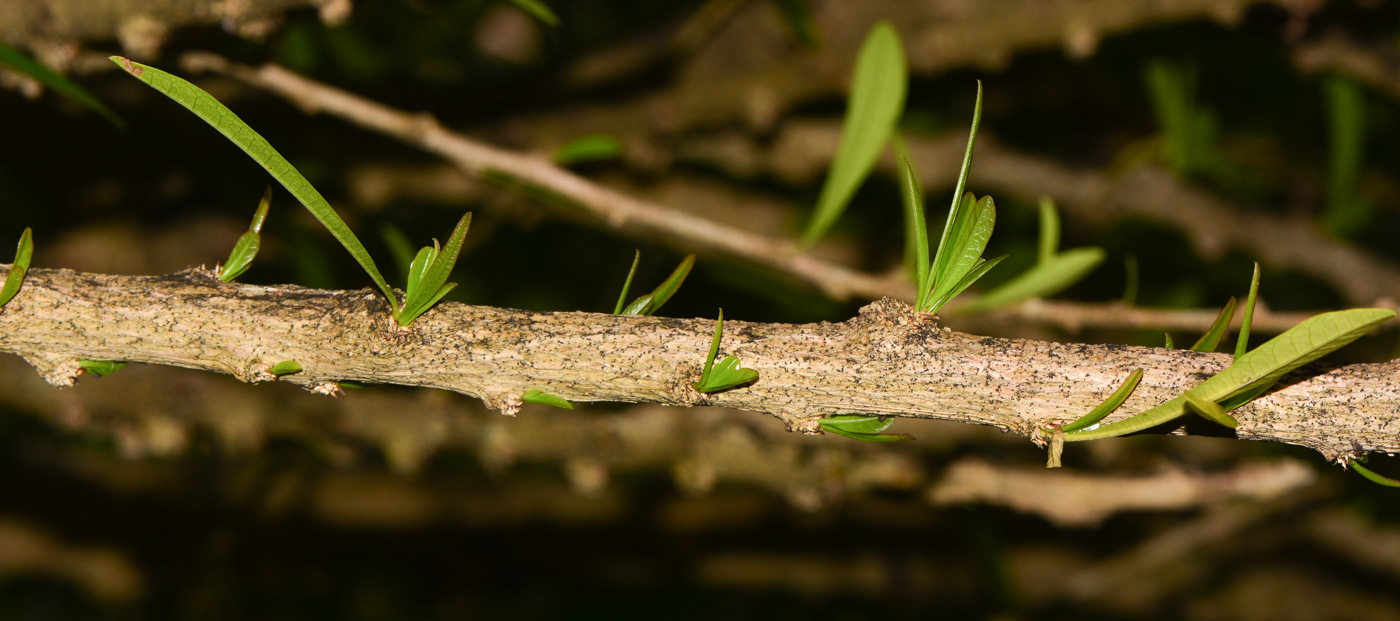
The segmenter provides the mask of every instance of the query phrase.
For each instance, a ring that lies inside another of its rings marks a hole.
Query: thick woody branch
[[[0,351],[21,354],[53,385],[72,384],[81,359],[127,360],[228,373],[245,381],[271,381],[270,367],[283,360],[297,360],[305,370],[285,379],[333,395],[337,380],[433,387],[472,395],[509,414],[519,409],[523,391],[538,388],[573,401],[651,402],[675,405],[715,405],[773,414],[798,431],[817,432],[820,417],[848,413],[874,413],[984,424],[1038,438],[1041,429],[1076,418],[1110,393],[1134,368],[1146,370],[1142,384],[1116,418],[1173,398],[1228,365],[1229,356],[1136,347],[1065,344],[971,336],[938,327],[937,320],[890,299],[873,304],[847,322],[799,325],[728,322],[721,350],[761,373],[754,385],[707,396],[691,390],[713,331],[713,321],[576,313],[541,313],[443,303],[406,330],[394,326],[385,303],[368,290],[339,292],[222,283],[201,269],[160,277],[119,276],[36,269],[0,316]],[[1333,461],[1362,452],[1400,450],[1400,363],[1352,365],[1328,371],[1313,367],[1278,390],[1236,411],[1239,438],[1278,441],[1314,448]]]

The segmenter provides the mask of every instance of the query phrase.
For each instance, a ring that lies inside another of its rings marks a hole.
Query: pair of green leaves
[[[0,308],[4,307],[12,299],[16,296],[20,289],[31,262],[33,249],[31,228],[26,227],[19,240],[15,257],[11,265],[3,285],[0,289]]]
[[[894,423],[895,417],[882,417],[871,415],[838,415],[820,419],[819,424],[822,430],[852,439],[867,442],[892,442],[912,440],[915,438],[906,434],[890,434],[882,433]]]
[[[902,141],[895,141],[895,148],[903,157],[902,176],[903,196],[907,222],[913,227],[915,251],[915,274],[917,290],[915,309],[920,312],[935,313],[1004,259],[1005,255],[989,260],[981,258],[995,225],[995,205],[990,195],[978,199],[970,192],[963,194],[970,169],[982,108],[982,87],[979,81],[973,120],[968,142],[950,210],[935,254],[931,259],[921,190],[912,164]]]
[[[722,308],[719,313],[713,338],[699,381],[692,383],[692,387],[698,392],[708,394],[723,391],[756,381],[759,377],[759,373],[753,369],[741,368],[739,359],[732,355],[725,358],[716,364],[714,360],[718,352],[722,334],[723,314]]]
[[[693,267],[695,259],[695,254],[688,254],[664,282],[648,294],[643,295],[624,307],[624,304],[640,260],[640,250],[637,250],[632,264],[612,314],[629,315],[651,315],[660,309],[680,287]]]
[[[98,113],[119,129],[125,129],[125,122],[104,104],[88,91],[78,84],[40,64],[14,48],[0,42],[0,66],[4,66],[31,77],[47,88]]]
[[[966,305],[961,311],[970,313],[981,312],[1034,297],[1046,297],[1059,292],[1079,281],[1094,269],[1104,260],[1106,253],[1102,248],[1094,247],[1076,248],[1062,252],[1058,250],[1060,234],[1060,222],[1058,213],[1052,200],[1046,197],[1041,200],[1039,209],[1040,229],[1038,260],[1035,266]]]
[[[272,188],[268,186],[260,202],[248,231],[242,234],[236,242],[227,260],[217,271],[218,277],[225,282],[231,282],[244,273],[260,250],[260,232],[267,216],[272,196]]]
[[[109,59],[133,76],[190,110],[225,136],[262,166],[311,212],[352,255],[380,289],[390,303],[392,316],[400,326],[407,326],[436,302],[453,286],[445,281],[456,261],[470,219],[469,214],[460,221],[445,249],[439,250],[436,241],[427,254],[420,252],[423,261],[411,267],[409,276],[410,288],[402,305],[378,269],[368,251],[320,193],[282,156],[261,136],[215,98],[187,81],[161,70],[117,56]]]

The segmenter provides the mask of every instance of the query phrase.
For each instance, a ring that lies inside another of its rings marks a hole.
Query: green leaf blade
[[[32,59],[18,50],[0,42],[0,64],[34,79],[47,88],[99,114],[119,129],[126,129],[125,121],[82,86]]]
[[[1129,376],[1111,396],[1084,416],[1066,425],[1062,429],[1066,434],[1082,430],[1092,426],[1120,407],[1135,390],[1140,381],[1143,374],[1143,369],[1136,369]]]
[[[1040,224],[1038,250],[1038,262],[1047,262],[1057,255],[1060,235],[1060,220],[1053,200],[1048,197],[1042,197],[1039,207],[1039,220]]]
[[[397,304],[394,294],[363,245],[319,192],[282,156],[262,137],[225,106],[209,94],[183,79],[158,69],[117,56],[111,56],[110,60],[133,76],[190,110],[222,134],[246,153],[266,170],[311,212],[351,254],[381,290],[393,307]]]
[[[108,360],[79,360],[78,364],[83,371],[99,377],[106,377],[120,370],[126,366],[125,362],[112,361]]]
[[[559,18],[550,7],[541,0],[510,0],[514,5],[540,21],[550,26],[558,27],[561,23]]]
[[[634,260],[629,271],[620,294],[616,303],[613,315],[623,314],[625,300],[629,291],[640,261],[640,250],[635,250]]]
[[[283,360],[273,365],[268,372],[273,375],[279,377],[301,372],[304,368],[295,360]]]
[[[1192,346],[1190,350],[1200,352],[1213,352],[1227,332],[1237,304],[1236,298],[1232,296],[1217,317],[1210,328]]]
[[[954,224],[958,220],[960,208],[964,200],[963,194],[970,171],[976,137],[980,123],[982,108],[982,84],[978,81],[977,95],[969,137],[957,183],[954,190],[953,199],[945,224],[933,264],[933,278],[941,278],[948,260],[948,256],[957,251],[949,247],[948,240]],[[935,282],[931,286],[939,284]]]
[[[540,389],[531,389],[522,394],[522,400],[527,403],[532,403],[548,405],[559,408],[573,410],[574,408],[573,404],[567,400],[555,395],[545,392]]]
[[[0,289],[0,309],[7,304],[17,295],[21,288],[31,262],[33,249],[31,228],[26,227],[19,240],[14,260],[11,265],[3,285]]]
[[[985,294],[963,307],[962,312],[971,313],[982,312],[1034,297],[1048,297],[1068,288],[1092,272],[1107,257],[1103,248],[1091,247],[1067,250],[1035,265],[1030,269]]]
[[[1359,460],[1349,460],[1349,465],[1365,478],[1377,484],[1388,487],[1396,488],[1400,488],[1400,480],[1393,479],[1379,474],[1360,464]]]
[[[900,38],[891,23],[881,21],[870,30],[858,54],[849,103],[846,112],[838,150],[822,189],[813,216],[803,236],[802,245],[809,248],[823,236],[840,217],[856,191],[872,170],[904,107],[908,79],[906,62]]]
[[[622,141],[614,136],[602,134],[592,134],[579,137],[560,146],[550,155],[556,165],[566,165],[579,163],[614,159],[622,155],[623,147]]]
[[[1260,277],[1260,265],[1255,261],[1248,295],[1236,344],[1235,355],[1236,360],[1248,351],[1248,344],[1257,297]]]
[[[650,295],[652,299],[651,305],[647,308],[644,314],[651,315],[660,309],[680,287],[690,272],[694,264],[696,255],[689,253],[662,284],[652,291]]]

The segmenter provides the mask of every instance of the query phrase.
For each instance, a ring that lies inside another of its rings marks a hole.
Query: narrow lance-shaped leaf
[[[969,201],[965,201],[963,212],[958,216],[965,221],[955,224],[955,236],[949,238],[956,252],[950,253],[948,265],[941,269],[935,268],[937,282],[934,286],[933,298],[938,300],[934,306],[941,307],[972,283],[963,281],[973,271],[983,265],[982,255],[991,236],[995,224],[996,214],[995,204],[990,196],[985,196],[966,207]],[[931,308],[928,312],[937,312],[938,308]]]
[[[561,397],[545,392],[540,389],[531,389],[522,394],[522,399],[524,402],[542,404],[565,409],[573,410],[574,408],[572,403]]]
[[[646,314],[651,314],[657,311],[669,300],[682,284],[690,272],[694,264],[696,255],[689,253],[668,277],[664,282],[651,292],[652,302]]]
[[[1192,391],[1188,391],[1182,395],[1186,409],[1210,421],[1232,429],[1238,428],[1238,421],[1229,415],[1225,411],[1218,403],[1199,397]]]
[[[1039,206],[1039,222],[1040,226],[1038,250],[1038,262],[1042,263],[1050,260],[1055,257],[1058,251],[1060,232],[1060,220],[1053,201],[1049,196],[1041,198]]]
[[[1362,465],[1358,460],[1349,460],[1349,465],[1365,478],[1377,484],[1388,487],[1400,488],[1400,480],[1393,479],[1379,474]]]
[[[47,88],[96,112],[120,129],[125,129],[125,122],[91,93],[75,82],[51,70],[22,53],[18,50],[0,42],[0,64],[34,79]]]
[[[930,280],[944,278],[944,268],[950,261],[948,256],[963,250],[951,248],[948,241],[963,200],[963,194],[970,170],[976,137],[982,112],[982,84],[978,81],[977,95],[969,137],[958,179],[955,188],[952,202],[932,265]],[[920,283],[921,288],[930,288],[940,283],[934,282]]]
[[[622,289],[617,301],[613,314],[621,314],[624,308],[625,300],[628,293],[640,261],[640,250],[635,250],[634,260],[626,278]]]
[[[106,377],[120,370],[126,366],[125,362],[112,361],[108,360],[79,360],[79,366],[83,371],[99,377]]]
[[[386,296],[392,307],[397,307],[396,297],[363,245],[324,198],[301,174],[262,137],[225,106],[210,95],[187,81],[161,70],[117,56],[111,56],[110,60],[138,79],[190,110],[225,136],[262,166],[312,213],[352,255]]]
[[[906,434],[887,434],[881,433],[894,423],[894,417],[881,417],[870,415],[839,415],[820,419],[819,424],[822,430],[856,440],[870,442],[891,442],[913,440],[914,438]]]
[[[1249,290],[1234,355],[1237,360],[1247,352],[1250,332],[1257,298],[1260,275],[1259,263],[1255,262]]]
[[[270,185],[265,191],[248,230],[240,236],[226,261],[219,271],[219,278],[225,282],[231,282],[246,271],[260,249],[260,232],[267,215],[272,195]]]
[[[933,302],[930,312],[938,312],[941,308],[959,295],[998,264],[1007,258],[1007,255],[1001,255],[990,260],[982,261],[947,293]]]
[[[1061,431],[1068,433],[1078,431],[1092,426],[1117,409],[1130,397],[1139,383],[1143,373],[1142,369],[1135,369],[1117,390],[1107,399],[1084,416],[1064,426]]]
[[[560,20],[550,7],[541,0],[510,0],[513,4],[542,22],[550,26],[559,26]]]
[[[1192,346],[1190,350],[1200,352],[1213,352],[1227,332],[1238,301],[1232,296],[1217,317],[1210,328]]]
[[[922,308],[925,298],[929,293],[922,284],[927,282],[930,262],[927,231],[923,198],[914,165],[906,144],[901,136],[896,131],[891,140],[892,148],[903,164],[900,168],[900,177],[902,189],[901,197],[904,208],[905,236],[906,244],[905,252],[906,263],[913,268],[917,290],[916,308]]]
[[[603,134],[593,134],[579,137],[560,146],[551,154],[551,158],[556,164],[565,165],[584,162],[614,159],[622,154],[623,144],[617,137]]]
[[[12,300],[19,292],[30,265],[33,251],[32,232],[30,228],[26,227],[19,240],[15,257],[10,267],[3,285],[0,289],[0,308],[2,308]]]
[[[962,307],[960,312],[969,313],[981,312],[1034,297],[1048,297],[1069,287],[1094,270],[1104,260],[1106,253],[1102,248],[1093,247],[1071,249],[1051,257]]]
[[[839,218],[854,194],[873,168],[903,109],[908,80],[906,62],[899,36],[891,24],[883,21],[876,24],[868,34],[859,52],[854,73],[850,97],[837,152],[820,194],[814,214],[803,236],[802,245],[809,247],[821,238]]]
[[[1170,350],[1174,350],[1175,348],[1174,341],[1169,333],[1164,333],[1165,340],[1164,341],[1164,348]]]

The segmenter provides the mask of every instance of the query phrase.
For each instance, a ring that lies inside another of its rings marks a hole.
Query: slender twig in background
[[[601,186],[538,157],[516,153],[483,144],[441,127],[431,116],[409,114],[305,78],[271,64],[254,70],[207,53],[190,53],[182,61],[188,70],[224,73],[287,98],[311,113],[325,112],[445,157],[470,175],[480,178],[492,173],[540,188],[612,227],[628,233],[667,240],[689,251],[718,253],[738,257],[807,282],[835,299],[891,297],[910,300],[914,289],[900,274],[877,275],[860,272],[798,252],[795,241],[763,236],[635,198]],[[1203,331],[1209,327],[1215,311],[1204,311],[1181,314],[1177,311],[1145,309],[1116,316],[1123,309],[1118,305],[1057,303],[1049,308],[1034,301],[998,311],[1002,317],[1025,315],[1027,319],[1075,329],[1103,324],[1117,328],[1161,328]],[[1281,332],[1301,320],[1303,316],[1261,314],[1255,325],[1260,332]]]

